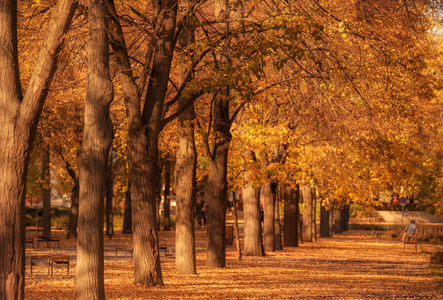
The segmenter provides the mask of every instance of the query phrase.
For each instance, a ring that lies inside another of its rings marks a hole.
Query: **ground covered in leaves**
[[[344,299],[443,299],[437,288],[436,282],[432,279],[428,266],[429,258],[423,254],[434,251],[435,245],[420,244],[417,255],[411,244],[403,254],[403,245],[399,241],[382,239],[356,231],[350,231],[331,238],[321,238],[316,242],[303,244],[295,248],[289,248],[273,253],[269,253],[264,257],[244,257],[242,261],[236,261],[235,247],[231,246],[227,247],[227,267],[222,269],[210,269],[205,267],[205,231],[201,229],[196,231],[197,237],[197,275],[178,275],[174,268],[174,232],[160,232],[160,245],[168,245],[167,256],[161,251],[164,286],[148,288],[132,285],[132,275],[133,261],[122,252],[115,257],[115,246],[129,244],[132,239],[119,235],[105,242],[105,287],[107,299]],[[42,248],[27,248],[27,256],[42,254],[69,254],[72,261],[69,277],[66,274],[66,267],[55,267],[52,280],[47,274],[47,267],[34,267],[35,274],[31,278],[28,258],[26,269],[26,299],[73,299],[76,249],[75,241],[62,239],[60,248]]]

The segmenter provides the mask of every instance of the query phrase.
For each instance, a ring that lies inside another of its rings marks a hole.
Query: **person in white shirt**
[[[405,229],[405,231],[403,234],[403,242],[408,241],[414,236],[417,228],[417,226],[414,220],[411,220],[409,224],[408,223]]]

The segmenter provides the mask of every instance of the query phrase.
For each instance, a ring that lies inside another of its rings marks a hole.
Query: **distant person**
[[[414,236],[417,228],[417,226],[414,220],[411,220],[409,224],[408,223],[405,229],[405,231],[403,234],[403,242],[408,241]]]
[[[203,208],[201,210],[202,225],[205,226],[206,226],[207,222],[207,215],[206,204],[204,204]]]

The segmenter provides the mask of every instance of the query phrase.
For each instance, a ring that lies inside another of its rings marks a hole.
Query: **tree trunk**
[[[263,194],[264,198],[264,219],[263,223],[264,233],[264,247],[266,251],[275,252],[275,233],[274,216],[275,198],[272,189],[272,184],[270,179],[263,184],[262,189]]]
[[[113,184],[112,157],[112,151],[109,151],[109,156],[107,169],[106,182],[106,212],[105,210],[106,218],[106,234],[110,239],[114,236],[113,218]]]
[[[312,241],[315,242],[317,241],[317,222],[316,224],[317,217],[317,213],[316,206],[317,208],[316,197],[316,192],[315,188],[312,188],[312,197],[311,195],[312,203],[312,225],[311,229],[312,235]]]
[[[326,206],[322,203],[320,209],[320,236],[323,237],[331,237],[330,232],[329,222],[330,208]]]
[[[301,188],[302,195],[303,199],[304,210],[303,217],[303,232],[302,230],[303,238],[303,242],[311,242],[313,241],[312,234],[312,218],[313,220],[312,213],[312,190],[310,186],[308,185],[303,185]]]
[[[216,268],[222,268],[226,266],[225,247],[226,249],[225,238],[226,230],[225,226],[227,203],[227,168],[228,150],[231,137],[230,130],[231,122],[229,116],[229,87],[219,87],[219,94],[214,101],[213,112],[213,123],[214,133],[213,150],[210,156],[210,161],[205,196],[207,200],[208,217],[207,226],[207,255],[206,266]],[[214,2],[215,14],[216,20],[228,20],[228,1],[224,0],[217,0]],[[220,32],[227,33],[229,29],[228,22],[224,22],[217,25]],[[221,67],[227,63],[227,58],[223,55],[219,55],[216,59]]]
[[[68,173],[73,181],[74,185],[71,191],[71,205],[69,215],[67,238],[67,239],[72,238],[77,238],[78,215],[79,203],[79,181],[77,176],[75,172],[72,168],[70,164],[66,161],[66,166]]]
[[[165,184],[164,197],[164,207],[163,205],[164,213],[164,228],[163,226],[164,231],[169,231],[170,229],[170,201],[169,197],[170,193],[170,187],[171,167],[171,163],[169,159],[170,158],[166,158],[164,164],[164,180]]]
[[[294,189],[288,185],[284,189],[284,227],[283,226],[284,234],[284,247],[298,247],[299,245],[298,237],[299,233],[299,222],[300,218],[299,205],[299,187],[297,183],[296,189]]]
[[[196,274],[195,232],[194,221],[194,215],[196,192],[196,171],[197,155],[194,136],[194,106],[192,105],[186,109],[178,119],[178,146],[176,154],[176,161],[174,179],[175,177],[176,207],[176,256],[175,263],[176,269],[179,274]],[[192,24],[191,4],[188,0],[180,2],[181,6],[180,10],[183,20],[183,28],[179,37],[179,41],[180,48],[184,49],[192,43],[194,35],[194,29]],[[190,70],[192,61],[191,57],[186,55],[179,60],[179,86],[183,85]],[[187,98],[181,98],[178,103],[179,107],[183,107],[186,103]]]
[[[348,231],[349,229],[349,224],[350,208],[350,204],[346,204],[344,207],[343,212],[343,231]]]
[[[282,234],[281,230],[280,209],[280,186],[277,182],[276,184],[273,184],[273,196],[275,200],[274,205],[274,219],[275,239],[275,250],[283,250]]]
[[[43,207],[42,211],[43,217],[43,230],[42,235],[51,235],[51,197],[50,180],[51,182],[50,173],[50,150],[49,145],[45,142],[43,137],[42,162],[42,175],[43,195],[42,199],[43,203]]]
[[[109,154],[113,136],[112,124],[109,113],[109,107],[113,97],[113,88],[109,73],[109,61],[108,24],[107,4],[99,0],[90,0],[89,5],[89,33],[88,56],[88,71],[86,93],[83,141],[77,157],[77,163],[79,174],[80,189],[78,235],[77,256],[77,262],[75,278],[75,298],[89,300],[105,298],[104,285],[104,256],[103,233],[104,227],[103,220],[107,170]]]
[[[34,139],[38,122],[56,67],[57,59],[64,36],[72,19],[77,3],[70,0],[62,0],[57,3],[37,58],[36,63],[24,96],[21,91],[17,46],[17,0],[5,0],[0,3],[1,12],[0,17],[0,67],[1,71],[0,76],[0,128],[0,187],[0,243],[1,254],[0,259],[0,299],[24,299],[25,275],[25,199],[27,167],[31,145]]]
[[[237,204],[235,193],[236,192],[232,192],[233,194],[233,206],[234,224],[234,228],[236,241],[237,259],[239,261],[243,260],[242,259],[242,254],[240,242],[240,236],[238,223]]]
[[[335,201],[331,201],[333,202],[330,202],[329,220],[329,223],[330,237],[333,237],[334,233],[334,221]]]
[[[252,183],[248,182],[242,189],[242,195],[244,206],[244,247],[243,254],[246,256],[263,256],[265,255],[263,247],[262,238],[261,220],[260,213],[260,204],[259,197],[257,197],[257,190],[253,187]]]
[[[131,199],[131,195],[130,191],[131,191],[130,185],[128,182],[128,190],[127,190],[125,199],[124,216],[122,229],[122,233],[125,234],[129,231],[128,230],[132,232],[132,210]]]
[[[341,207],[340,209],[334,207],[334,225],[333,229],[334,233],[342,233],[343,231],[343,213]]]

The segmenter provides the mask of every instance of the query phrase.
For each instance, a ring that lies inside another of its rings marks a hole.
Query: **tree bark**
[[[283,226],[284,234],[284,247],[299,247],[299,229],[300,214],[299,209],[299,188],[298,183],[295,189],[289,186],[290,185],[285,186],[284,193],[284,228]]]
[[[303,185],[301,188],[303,200],[304,209],[303,218],[303,228],[302,232],[303,236],[303,242],[311,242],[313,241],[312,234],[312,218],[313,220],[312,213],[312,190],[310,186],[308,185]]]
[[[0,3],[1,12],[0,17],[0,73],[0,126],[0,142],[1,146],[0,151],[0,224],[2,233],[0,237],[0,248],[2,252],[0,259],[0,299],[24,299],[25,275],[25,199],[27,167],[31,145],[34,139],[38,121],[56,68],[57,57],[63,41],[63,37],[71,22],[77,3],[70,0],[62,0],[57,2],[43,42],[39,52],[33,72],[29,81],[25,95],[22,95],[19,70],[17,44],[17,0],[5,0]]]
[[[163,230],[165,231],[169,231],[170,229],[170,201],[169,197],[170,193],[170,187],[171,167],[171,163],[169,159],[170,158],[166,158],[164,164],[164,180],[165,184],[164,197],[164,207],[163,205],[164,215],[163,223],[164,225]]]
[[[89,5],[89,16],[88,71],[86,93],[83,139],[77,159],[80,187],[77,259],[77,264],[75,276],[75,298],[88,300],[105,299],[104,284],[104,254],[103,235],[104,228],[103,219],[107,169],[109,154],[113,136],[112,124],[109,113],[109,106],[113,99],[113,88],[109,73],[108,13],[106,2],[99,0],[90,0]]]
[[[259,197],[257,197],[257,190],[253,186],[251,182],[247,182],[243,188],[242,186],[242,195],[244,206],[244,246],[243,255],[248,256],[265,256],[262,240],[262,233],[260,211],[260,204]]]
[[[42,211],[43,217],[43,230],[42,235],[51,235],[51,196],[50,181],[51,181],[50,174],[50,150],[49,145],[45,142],[43,137],[42,162],[42,173],[43,195],[42,199],[43,203],[43,207]]]
[[[179,274],[196,274],[195,232],[194,221],[194,215],[196,192],[196,175],[197,153],[195,145],[194,132],[194,106],[192,105],[178,117],[178,146],[176,156],[176,163],[174,172],[176,199],[176,256],[175,263],[176,269]],[[191,2],[186,0],[181,2],[180,10],[183,21],[183,28],[178,41],[181,49],[185,49],[194,41],[194,29],[192,23]],[[182,86],[185,82],[187,75],[191,68],[192,58],[187,55],[183,54],[179,61],[179,86]],[[181,98],[178,103],[179,107],[183,107],[187,103],[187,98]]]
[[[334,207],[334,214],[333,229],[334,233],[342,233],[343,231],[343,210],[340,208],[338,208]]]

